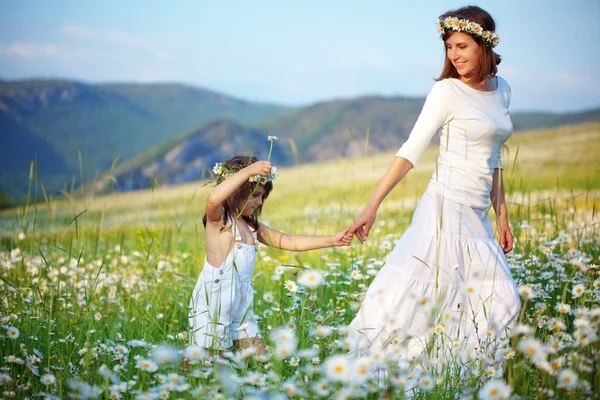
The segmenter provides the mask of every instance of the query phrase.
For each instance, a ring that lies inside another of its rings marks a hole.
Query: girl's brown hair
[[[221,223],[226,226],[230,216],[235,216],[235,213],[241,211],[245,205],[246,201],[249,197],[256,189],[258,183],[245,181],[238,189],[235,193],[224,201],[222,205],[224,211]],[[253,163],[259,161],[256,157],[246,156],[234,156],[223,163],[228,169],[236,172]],[[247,223],[255,229],[258,229],[258,217],[262,211],[262,205],[255,210],[251,217],[241,216]],[[263,203],[273,189],[273,183],[270,181],[263,185],[265,190],[263,196]],[[204,213],[203,223],[206,228],[207,217]],[[225,180],[220,176],[217,181],[217,185]]]
[[[491,47],[487,46],[484,42],[482,38],[472,36],[481,49],[481,55],[474,75],[471,82],[477,84],[497,75],[497,66],[501,61],[501,56],[494,52]],[[465,19],[472,22],[478,23],[484,30],[495,32],[495,22],[491,15],[480,7],[474,6],[466,6],[453,11],[449,11],[440,16],[440,20],[449,17],[455,17],[459,19]],[[447,56],[447,48],[445,43],[455,31],[448,28],[442,36],[444,44],[446,56],[442,72],[440,76],[437,80],[438,81],[448,78],[460,78],[459,74],[454,66]]]

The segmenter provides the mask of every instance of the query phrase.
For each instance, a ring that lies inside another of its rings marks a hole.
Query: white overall
[[[193,339],[196,345],[218,350],[228,348],[233,345],[233,341],[245,338],[260,337],[258,326],[253,309],[253,298],[255,292],[251,284],[251,280],[254,270],[256,259],[256,245],[241,243],[241,238],[235,226],[236,236],[234,245],[223,264],[219,267],[212,266],[205,258],[204,265],[192,295],[190,306],[189,320]],[[258,243],[255,231],[252,231],[255,243]]]

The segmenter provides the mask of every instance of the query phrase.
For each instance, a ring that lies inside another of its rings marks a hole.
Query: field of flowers
[[[362,245],[355,240],[351,247],[292,254],[260,246],[255,275],[255,311],[269,353],[258,357],[253,349],[233,350],[214,357],[191,343],[187,320],[189,299],[204,259],[204,234],[201,222],[204,200],[209,190],[198,184],[176,188],[101,197],[66,196],[64,200],[47,199],[0,215],[4,233],[0,237],[0,392],[4,398],[209,398],[213,399],[340,398],[462,398],[495,399],[598,398],[600,391],[600,235],[598,211],[600,188],[600,161],[589,157],[588,149],[600,141],[600,125],[544,133],[546,154],[534,148],[533,133],[514,138],[509,147],[516,160],[504,162],[510,215],[517,246],[507,257],[524,306],[509,339],[496,342],[496,351],[469,360],[458,354],[443,363],[428,354],[410,363],[398,363],[390,354],[376,353],[353,360],[345,356],[352,343],[346,338],[347,326],[357,311],[362,296],[406,227],[435,162],[435,151],[429,152],[418,167],[384,203],[368,242]],[[266,201],[262,221],[288,233],[331,234],[351,223],[389,162],[389,154],[281,170],[272,196]],[[571,135],[569,161],[553,169],[535,167],[557,156],[553,151],[564,150],[563,133]],[[485,340],[495,342],[497,332],[484,332]],[[444,336],[444,324],[432,326],[437,335]],[[579,149],[582,155],[578,163],[572,160]]]

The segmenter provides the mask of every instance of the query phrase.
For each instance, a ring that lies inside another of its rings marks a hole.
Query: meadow
[[[260,246],[254,278],[256,316],[269,351],[266,356],[256,356],[252,350],[226,352],[215,358],[191,343],[187,319],[190,296],[204,260],[203,208],[210,187],[201,182],[136,192],[100,196],[75,190],[60,197],[47,196],[31,174],[30,201],[18,208],[0,211],[0,261],[1,325],[0,392],[4,398],[212,398],[274,399],[279,398],[444,398],[504,399],[598,398],[600,391],[599,353],[600,295],[600,233],[598,228],[600,197],[600,124],[588,124],[514,134],[503,151],[505,185],[515,248],[507,257],[522,298],[520,318],[500,351],[465,363],[458,357],[448,367],[427,356],[413,363],[397,365],[387,354],[376,354],[350,362],[345,355],[349,346],[345,333],[370,282],[405,229],[435,167],[437,148],[429,148],[417,167],[385,200],[368,241],[362,245],[355,239],[351,247],[293,253]],[[331,234],[348,227],[362,208],[397,150],[370,155],[365,141],[365,157],[278,169],[281,174],[264,206],[261,220],[280,231],[302,234]],[[307,274],[318,272],[317,285],[307,283]],[[182,356],[191,362],[191,368],[183,368]]]

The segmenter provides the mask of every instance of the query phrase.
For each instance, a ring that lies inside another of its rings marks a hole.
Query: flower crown
[[[216,163],[212,170],[213,173],[218,176],[217,181],[223,180],[233,175],[239,171],[239,169],[229,168],[223,163]],[[267,176],[258,175],[252,176],[247,180],[250,182],[254,182],[259,184],[264,185],[269,182],[274,181],[279,175],[276,167],[272,167],[271,170]]]
[[[436,26],[437,31],[443,35],[448,30],[453,30],[459,32],[464,32],[483,40],[488,47],[493,48],[497,46],[499,42],[499,37],[494,31],[484,31],[480,24],[464,19],[459,19],[456,17],[447,17],[443,19],[438,19]]]

